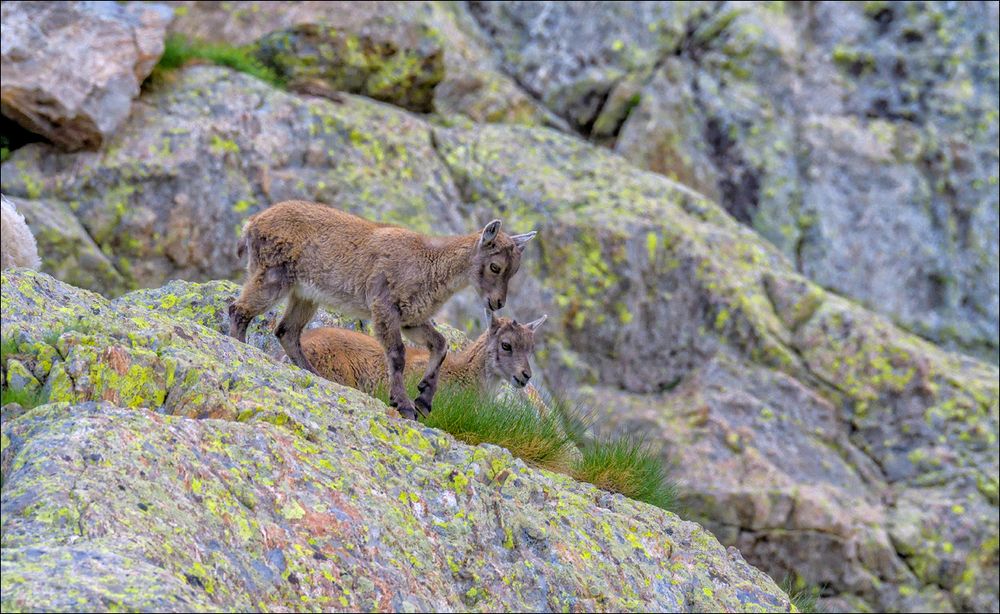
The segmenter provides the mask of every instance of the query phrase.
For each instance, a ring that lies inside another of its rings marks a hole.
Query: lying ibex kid
[[[301,349],[300,339],[303,328],[311,320],[320,304],[327,305],[350,317],[371,318],[376,336],[383,347],[388,371],[390,403],[406,418],[416,418],[416,410],[428,414],[436,388],[439,369],[446,354],[446,341],[429,320],[453,294],[472,282],[488,311],[500,309],[505,303],[510,278],[517,272],[524,247],[535,232],[511,236],[500,231],[501,221],[493,220],[480,232],[462,236],[432,237],[387,224],[373,222],[318,203],[285,200],[249,218],[239,243],[238,254],[248,253],[248,275],[239,298],[229,307],[230,334],[243,342],[249,321],[288,295],[288,306],[275,332],[288,357],[300,367],[317,373]],[[428,348],[429,357],[415,403],[407,397],[404,386],[405,350],[401,334]]]
[[[527,386],[532,374],[529,360],[533,352],[535,332],[545,320],[547,315],[523,325],[507,318],[496,318],[491,314],[489,328],[465,350],[457,354],[449,354],[440,366],[440,379],[447,383],[487,388],[501,381],[507,381],[519,388]],[[321,376],[336,382],[371,393],[386,384],[383,352],[379,344],[374,338],[359,332],[340,328],[327,327],[305,330],[302,336],[302,348],[310,363],[315,366]],[[427,350],[406,347],[406,363],[405,374],[409,376],[420,372],[431,360]]]

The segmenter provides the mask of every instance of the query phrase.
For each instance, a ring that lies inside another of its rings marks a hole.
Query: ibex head
[[[490,373],[499,379],[510,381],[514,386],[523,387],[527,385],[532,375],[529,359],[533,353],[535,332],[547,318],[546,315],[526,324],[521,324],[512,319],[494,316],[491,311],[487,343],[487,367]]]
[[[512,236],[501,232],[501,220],[494,220],[485,226],[479,239],[473,261],[474,286],[486,309],[491,312],[502,308],[506,301],[509,281],[519,269],[522,254],[526,244],[536,235],[535,231]]]

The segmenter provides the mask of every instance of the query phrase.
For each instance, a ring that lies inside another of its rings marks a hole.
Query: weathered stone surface
[[[161,5],[143,3],[49,2],[7,2],[2,7],[3,40],[0,55],[3,77],[0,93],[3,114],[68,150],[97,149],[128,117],[133,99],[139,95],[139,85],[151,71],[162,53],[165,33],[171,11]]]
[[[17,340],[19,361],[41,362],[44,347],[54,351],[43,380],[53,402],[3,421],[3,572],[0,594],[4,609],[122,609],[209,610],[225,609],[546,610],[788,611],[788,599],[772,581],[695,524],[658,509],[603,492],[560,475],[530,468],[494,446],[467,447],[441,432],[389,416],[395,413],[374,399],[272,361],[258,351],[193,322],[129,304],[127,297],[113,302],[30,271],[19,270],[2,274],[4,336]]]
[[[29,225],[34,228],[43,246],[44,263],[45,269],[58,278],[80,287],[99,288],[111,294],[117,294],[127,290],[125,282],[112,260],[113,254],[105,254],[71,210],[71,205],[57,201],[34,200],[19,198],[17,202],[19,212],[23,213]]]
[[[266,2],[253,1],[236,3],[172,2],[177,16],[171,26],[171,31],[206,40],[248,45],[274,32],[307,24],[311,27],[333,27],[342,32],[358,34],[377,21],[396,23],[399,29],[433,30],[446,42],[443,49],[445,70],[442,81],[434,90],[433,107],[447,119],[460,114],[477,121],[564,125],[559,119],[519,88],[515,82],[497,69],[485,41],[481,38],[471,17],[456,3],[422,2]]]
[[[289,29],[270,33],[255,43],[253,52],[266,65],[272,67],[293,91],[297,86],[318,84],[332,90],[360,94],[417,112],[426,113],[433,111],[434,90],[445,75],[443,40],[437,31],[423,24],[403,22],[383,18],[365,22],[356,33],[320,24],[302,24]]]
[[[589,134],[613,89],[635,74],[646,75],[651,72],[665,51],[674,48],[682,38],[687,19],[708,12],[710,3],[670,2],[468,2],[469,11],[497,49],[503,68],[525,88],[578,130]]]
[[[997,368],[942,351],[799,276],[782,253],[706,197],[656,173],[639,170],[615,154],[552,130],[494,125],[441,127],[368,100],[346,96],[343,105],[275,92],[257,80],[219,68],[193,67],[181,71],[167,90],[152,92],[119,144],[106,154],[64,155],[38,144],[19,149],[3,167],[3,189],[49,201],[86,203],[89,211],[113,211],[144,242],[136,248],[124,245],[107,224],[104,236],[119,242],[114,249],[132,249],[133,282],[157,285],[170,276],[236,276],[241,270],[231,247],[235,232],[247,215],[271,201],[294,197],[331,202],[369,216],[443,234],[469,230],[498,215],[509,230],[539,230],[512,285],[509,313],[519,317],[550,314],[538,356],[546,382],[584,382],[608,397],[607,408],[631,408],[661,425],[675,425],[686,404],[666,395],[711,370],[717,388],[727,372],[756,373],[762,381],[751,397],[790,412],[806,399],[839,418],[816,417],[832,426],[826,440],[850,443],[821,490],[790,481],[808,476],[787,468],[754,472],[754,481],[742,485],[743,463],[719,464],[726,474],[709,483],[680,469],[695,508],[722,529],[727,543],[745,545],[747,557],[779,576],[791,569],[813,583],[830,582],[828,592],[859,608],[990,607],[996,598]],[[786,517],[775,525],[752,522],[753,539],[713,502],[722,498],[741,510],[772,489],[805,511],[812,504],[823,512],[808,522]],[[156,255],[164,235],[142,234],[134,222],[137,211],[157,225],[175,215],[177,193],[196,201],[185,210],[184,248],[197,254],[186,262]],[[821,571],[812,555],[786,538],[798,525],[841,537]],[[479,311],[465,293],[439,319],[470,330]],[[917,515],[905,503],[925,496],[950,498],[968,512],[959,523],[941,506],[920,507]],[[745,405],[723,398],[712,405],[722,422],[745,424]],[[850,501],[868,501],[888,524],[877,527],[860,521]],[[788,438],[801,451],[818,449],[809,428],[792,426]],[[625,410],[608,418],[607,428],[630,428]],[[725,458],[730,441],[701,438],[720,447],[711,457]],[[699,430],[677,431],[668,442],[701,436]],[[171,128],[189,132],[184,139],[171,140]],[[777,439],[770,436],[750,446],[763,449]],[[735,366],[726,371],[713,367],[725,358]],[[165,138],[171,155],[157,154]],[[745,380],[733,380],[731,387],[749,387]],[[233,413],[221,400],[218,412]],[[85,225],[101,216],[79,217]],[[696,393],[715,400],[713,390]],[[810,500],[817,492],[830,500]]]
[[[470,7],[516,79],[582,132],[609,144],[636,164],[677,179],[718,201],[737,219],[757,229],[796,263],[796,268],[824,286],[857,299],[931,339],[998,362],[998,270],[998,71],[1000,31],[997,3],[727,3],[578,3],[474,2]]]
[[[658,434],[678,460],[676,472],[691,495],[692,508],[718,526],[725,542],[741,546],[746,557],[779,577],[789,570],[841,597],[834,605],[899,610],[926,608],[993,609],[997,602],[997,575],[998,375],[996,367],[944,351],[800,277],[778,251],[701,196],[658,175],[633,168],[618,157],[553,132],[480,126],[477,130],[435,130],[437,146],[472,210],[495,208],[517,224],[542,230],[523,267],[531,272],[513,284],[517,311],[555,313],[543,356],[548,382],[570,378],[594,384],[593,407],[607,410],[604,428]],[[743,457],[731,450],[742,445],[752,450]],[[908,503],[921,499],[935,502],[921,508]]]

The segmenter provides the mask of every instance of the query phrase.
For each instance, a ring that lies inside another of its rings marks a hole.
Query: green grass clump
[[[659,455],[654,453],[640,438],[625,436],[600,438],[581,447],[582,458],[574,469],[574,478],[589,482],[600,488],[671,511],[677,510],[677,491]]]
[[[530,400],[520,395],[489,395],[474,387],[442,385],[435,394],[432,413],[420,421],[427,426],[440,429],[471,445],[489,443],[506,448],[514,455],[530,464],[561,472],[569,472],[572,462],[573,443],[561,427],[558,416],[539,413]],[[380,388],[373,395],[387,403],[388,394]],[[412,396],[416,380],[407,386]]]
[[[168,73],[181,67],[190,61],[199,60],[231,68],[255,77],[276,87],[284,87],[284,82],[276,72],[259,61],[248,48],[223,44],[192,41],[181,35],[172,34],[166,40],[163,54],[150,77],[154,81],[162,78]]]
[[[0,339],[0,363],[6,364],[7,358],[10,356],[18,353],[18,343],[14,337],[5,337]]]
[[[781,582],[779,586],[789,597],[791,602],[799,612],[808,613],[814,613],[823,611],[818,604],[818,599],[821,592],[821,588],[800,582],[793,581],[791,577],[787,576]]]
[[[565,402],[561,397],[544,399],[550,411],[540,413],[530,399],[521,395],[492,395],[475,388],[442,385],[435,396],[431,415],[420,420],[424,425],[443,430],[469,445],[489,443],[507,448],[511,453],[530,464],[561,472],[609,491],[671,511],[678,510],[677,492],[659,455],[655,453],[641,440],[628,436],[594,440],[586,435],[594,412]],[[374,391],[372,395],[388,404],[388,393],[383,387]],[[407,380],[407,390],[413,399],[419,377]]]
[[[48,400],[48,395],[44,389],[40,388],[34,390],[25,388],[21,389],[14,389],[4,385],[0,391],[0,406],[4,406],[10,403],[17,403],[25,409],[31,409],[40,405],[45,404]]]

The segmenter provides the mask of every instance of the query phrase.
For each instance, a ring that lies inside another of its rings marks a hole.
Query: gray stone
[[[636,164],[678,180],[719,202],[737,219],[757,229],[795,263],[797,269],[828,288],[858,300],[928,338],[997,363],[1000,320],[998,238],[998,64],[1000,32],[997,3],[653,3],[580,3],[472,2],[469,9],[492,40],[506,71],[584,134],[615,149]]]
[[[56,331],[60,357],[45,380],[53,402],[3,421],[3,570],[0,598],[4,610],[67,610],[148,609],[171,611],[383,609],[425,611],[560,610],[578,608],[590,611],[789,611],[789,599],[768,577],[729,552],[700,526],[648,505],[606,493],[560,474],[531,468],[496,446],[466,446],[445,433],[403,419],[373,398],[272,360],[257,350],[183,317],[123,300],[112,302],[30,270],[2,274],[4,334],[21,339],[28,362]],[[528,536],[544,530],[544,544]],[[225,286],[203,286],[205,295]]]
[[[67,150],[96,149],[119,128],[128,116],[134,99],[138,96],[140,84],[152,70],[163,51],[165,31],[171,16],[170,10],[161,5],[144,3],[76,2],[7,2],[2,9],[3,37],[0,54],[3,77],[0,93],[3,114]]]

